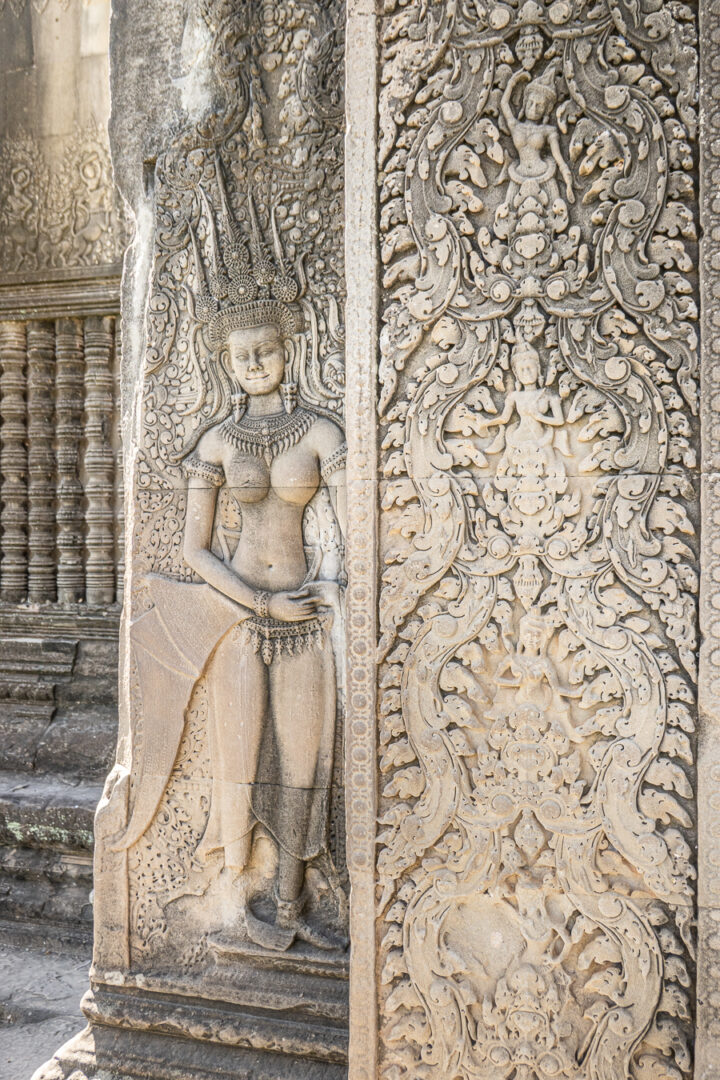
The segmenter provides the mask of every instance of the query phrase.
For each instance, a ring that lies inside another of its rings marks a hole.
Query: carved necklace
[[[284,413],[258,417],[243,416],[237,423],[230,415],[222,424],[220,430],[222,437],[243,453],[264,459],[269,466],[275,458],[297,444],[311,428],[317,417],[313,413],[302,407],[297,407],[289,415]]]

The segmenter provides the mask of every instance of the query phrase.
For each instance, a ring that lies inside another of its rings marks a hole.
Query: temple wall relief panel
[[[112,181],[107,134],[109,0],[0,3],[0,918],[23,922],[31,934],[45,935],[45,916],[59,937],[68,930],[88,942],[91,934],[93,815],[113,753],[117,727],[117,647],[123,577],[123,475],[118,397],[121,345],[119,318],[120,268],[127,233],[119,196]]]
[[[687,6],[527,3],[386,3],[378,16],[377,157],[379,232],[373,252],[379,271],[379,598],[377,914],[378,1072],[384,1078],[677,1077],[690,1075],[695,973],[695,755],[699,493],[696,137],[697,23]],[[358,1077],[376,1073],[361,1061],[371,1037],[362,1023],[352,1061]],[[356,26],[373,27],[372,8],[356,4]]]
[[[115,15],[113,146],[116,176],[136,222],[124,284],[124,426],[128,446],[128,565],[121,666],[122,709],[118,755],[96,817],[96,930],[91,1019],[132,1031],[126,1053],[136,1053],[138,1033],[164,1025],[164,994],[204,999],[213,1040],[235,1048],[232,1070],[217,1049],[216,1067],[233,1075],[254,1049],[284,1074],[307,1057],[323,1061],[335,1077],[346,1054],[348,907],[344,797],[344,563],[345,509],[343,183],[343,10],[337,3],[237,4],[213,0],[162,11],[132,4]],[[163,86],[148,96],[138,125],[119,105],[138,90],[138,58],[162,71]],[[175,1032],[187,1038],[198,1029],[194,1005],[177,1013]]]
[[[97,813],[95,960],[85,1010],[91,1024],[36,1079],[201,1075],[408,1080],[718,1080],[718,725],[716,339],[718,27],[713,9],[657,0],[422,0],[283,0],[278,3],[124,1],[114,6],[111,47],[113,168],[135,226],[122,284],[127,557],[118,752]],[[29,391],[41,416],[47,407],[48,334],[33,324]],[[44,530],[42,425],[35,419],[28,529]],[[8,451],[19,456],[16,353],[8,352]],[[48,586],[42,545],[26,568],[35,589]],[[104,524],[100,514],[88,550],[97,560]],[[9,549],[17,563],[17,521],[9,515]],[[98,397],[92,397],[87,431],[97,436]]]

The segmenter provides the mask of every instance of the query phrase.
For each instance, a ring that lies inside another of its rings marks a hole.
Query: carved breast
[[[296,505],[305,506],[317,491],[320,479],[317,456],[301,444],[276,458],[272,465],[271,474],[272,488],[281,499]]]
[[[271,476],[270,469],[264,460],[248,454],[244,454],[238,451],[233,451],[230,455],[225,467],[226,483],[240,503],[253,503],[263,501],[267,496],[271,487]]]
[[[298,445],[278,456],[269,466],[264,459],[234,450],[225,465],[226,483],[240,503],[254,503],[263,501],[272,490],[282,501],[301,506],[306,505],[316,492],[319,484],[319,471],[315,454]]]

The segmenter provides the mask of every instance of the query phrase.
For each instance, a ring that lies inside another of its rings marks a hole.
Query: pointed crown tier
[[[250,236],[246,236],[233,215],[225,187],[221,167],[218,163],[217,173],[220,198],[220,229],[213,209],[204,189],[200,186],[201,214],[206,220],[210,260],[207,269],[204,264],[195,230],[189,225],[196,272],[197,288],[194,300],[194,312],[197,319],[207,325],[211,345],[221,347],[233,330],[266,325],[276,325],[285,339],[303,328],[301,311],[295,303],[300,291],[298,282],[286,264],[274,211],[270,214],[273,255],[260,230],[252,193],[248,193],[247,203],[250,222]]]

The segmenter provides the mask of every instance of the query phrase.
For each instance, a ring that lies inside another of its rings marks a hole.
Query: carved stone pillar
[[[2,322],[0,326],[0,463],[0,474],[2,478],[2,497],[0,501],[0,524],[2,531],[0,538],[0,595],[3,600],[12,602],[26,598],[28,552],[27,543],[27,515],[26,378],[26,333],[24,323]]]
[[[358,317],[369,307],[380,311],[376,398],[365,363],[348,355],[348,400],[363,404],[349,425],[351,462],[372,447],[379,419],[377,502],[371,465],[351,475],[350,528],[377,519],[380,665],[376,673],[357,647],[348,718],[351,789],[351,880],[368,906],[354,916],[350,1077],[404,1080],[690,1076],[696,1036],[705,1077],[717,1076],[717,1034],[707,1019],[695,1030],[695,795],[699,473],[695,158],[696,27],[691,9],[608,4],[359,3],[352,5],[353,51],[348,98],[348,211],[365,280],[348,279],[348,326],[363,334]],[[347,574],[367,623],[374,582],[356,547]],[[706,1008],[710,955],[700,954],[700,1004]],[[378,113],[374,163],[362,134]],[[717,285],[708,279],[698,299],[712,308]],[[717,724],[715,682],[703,705]],[[372,230],[374,185],[379,197],[379,236]],[[377,814],[376,852],[366,841]],[[377,692],[377,730],[367,722]],[[707,945],[714,912],[703,917]],[[371,927],[369,877],[376,890]]]
[[[78,319],[59,319],[57,325],[56,346],[57,368],[56,372],[57,452],[58,485],[57,492],[57,599],[62,604],[71,604],[84,596],[83,543],[84,516],[83,509],[83,491],[79,472],[82,425],[84,360],[82,322]]]
[[[110,439],[113,411],[113,321],[109,318],[90,317],[86,320],[84,330],[85,356],[85,432],[86,446],[84,460],[86,473],[85,494],[87,501],[86,518],[87,526],[86,541],[87,555],[85,568],[86,586],[86,599],[89,604],[109,604],[115,597],[114,522],[114,462]]]
[[[135,218],[136,235],[124,278],[122,371],[128,538],[118,754],[95,819],[95,943],[91,993],[83,1005],[91,1026],[37,1075],[185,1077],[199,1075],[341,1080],[347,1070],[348,900],[344,807],[345,619],[344,615],[345,447],[344,421],[343,100],[344,7],[340,0],[285,4],[133,0],[115,6],[111,55],[114,101],[111,131],[116,179]],[[90,604],[109,599],[112,578],[112,337],[106,320],[85,320],[86,600]],[[138,61],[153,86],[137,82]]]
[[[28,362],[27,385],[28,477],[28,599],[32,602],[54,601],[56,592],[55,545],[55,501],[54,408],[53,396],[55,377],[55,325],[48,321],[31,321],[27,328],[27,354]]]
[[[629,3],[355,0],[340,4],[133,3],[117,3],[113,44],[115,169],[138,228],[124,286],[124,432],[130,474],[120,750],[97,814],[97,929],[88,1032],[64,1048],[38,1079],[135,1075],[349,1076],[349,1080],[682,1080],[720,1076],[718,806],[720,706],[718,357],[718,27],[711,6]],[[705,73],[698,118],[698,40]]]

